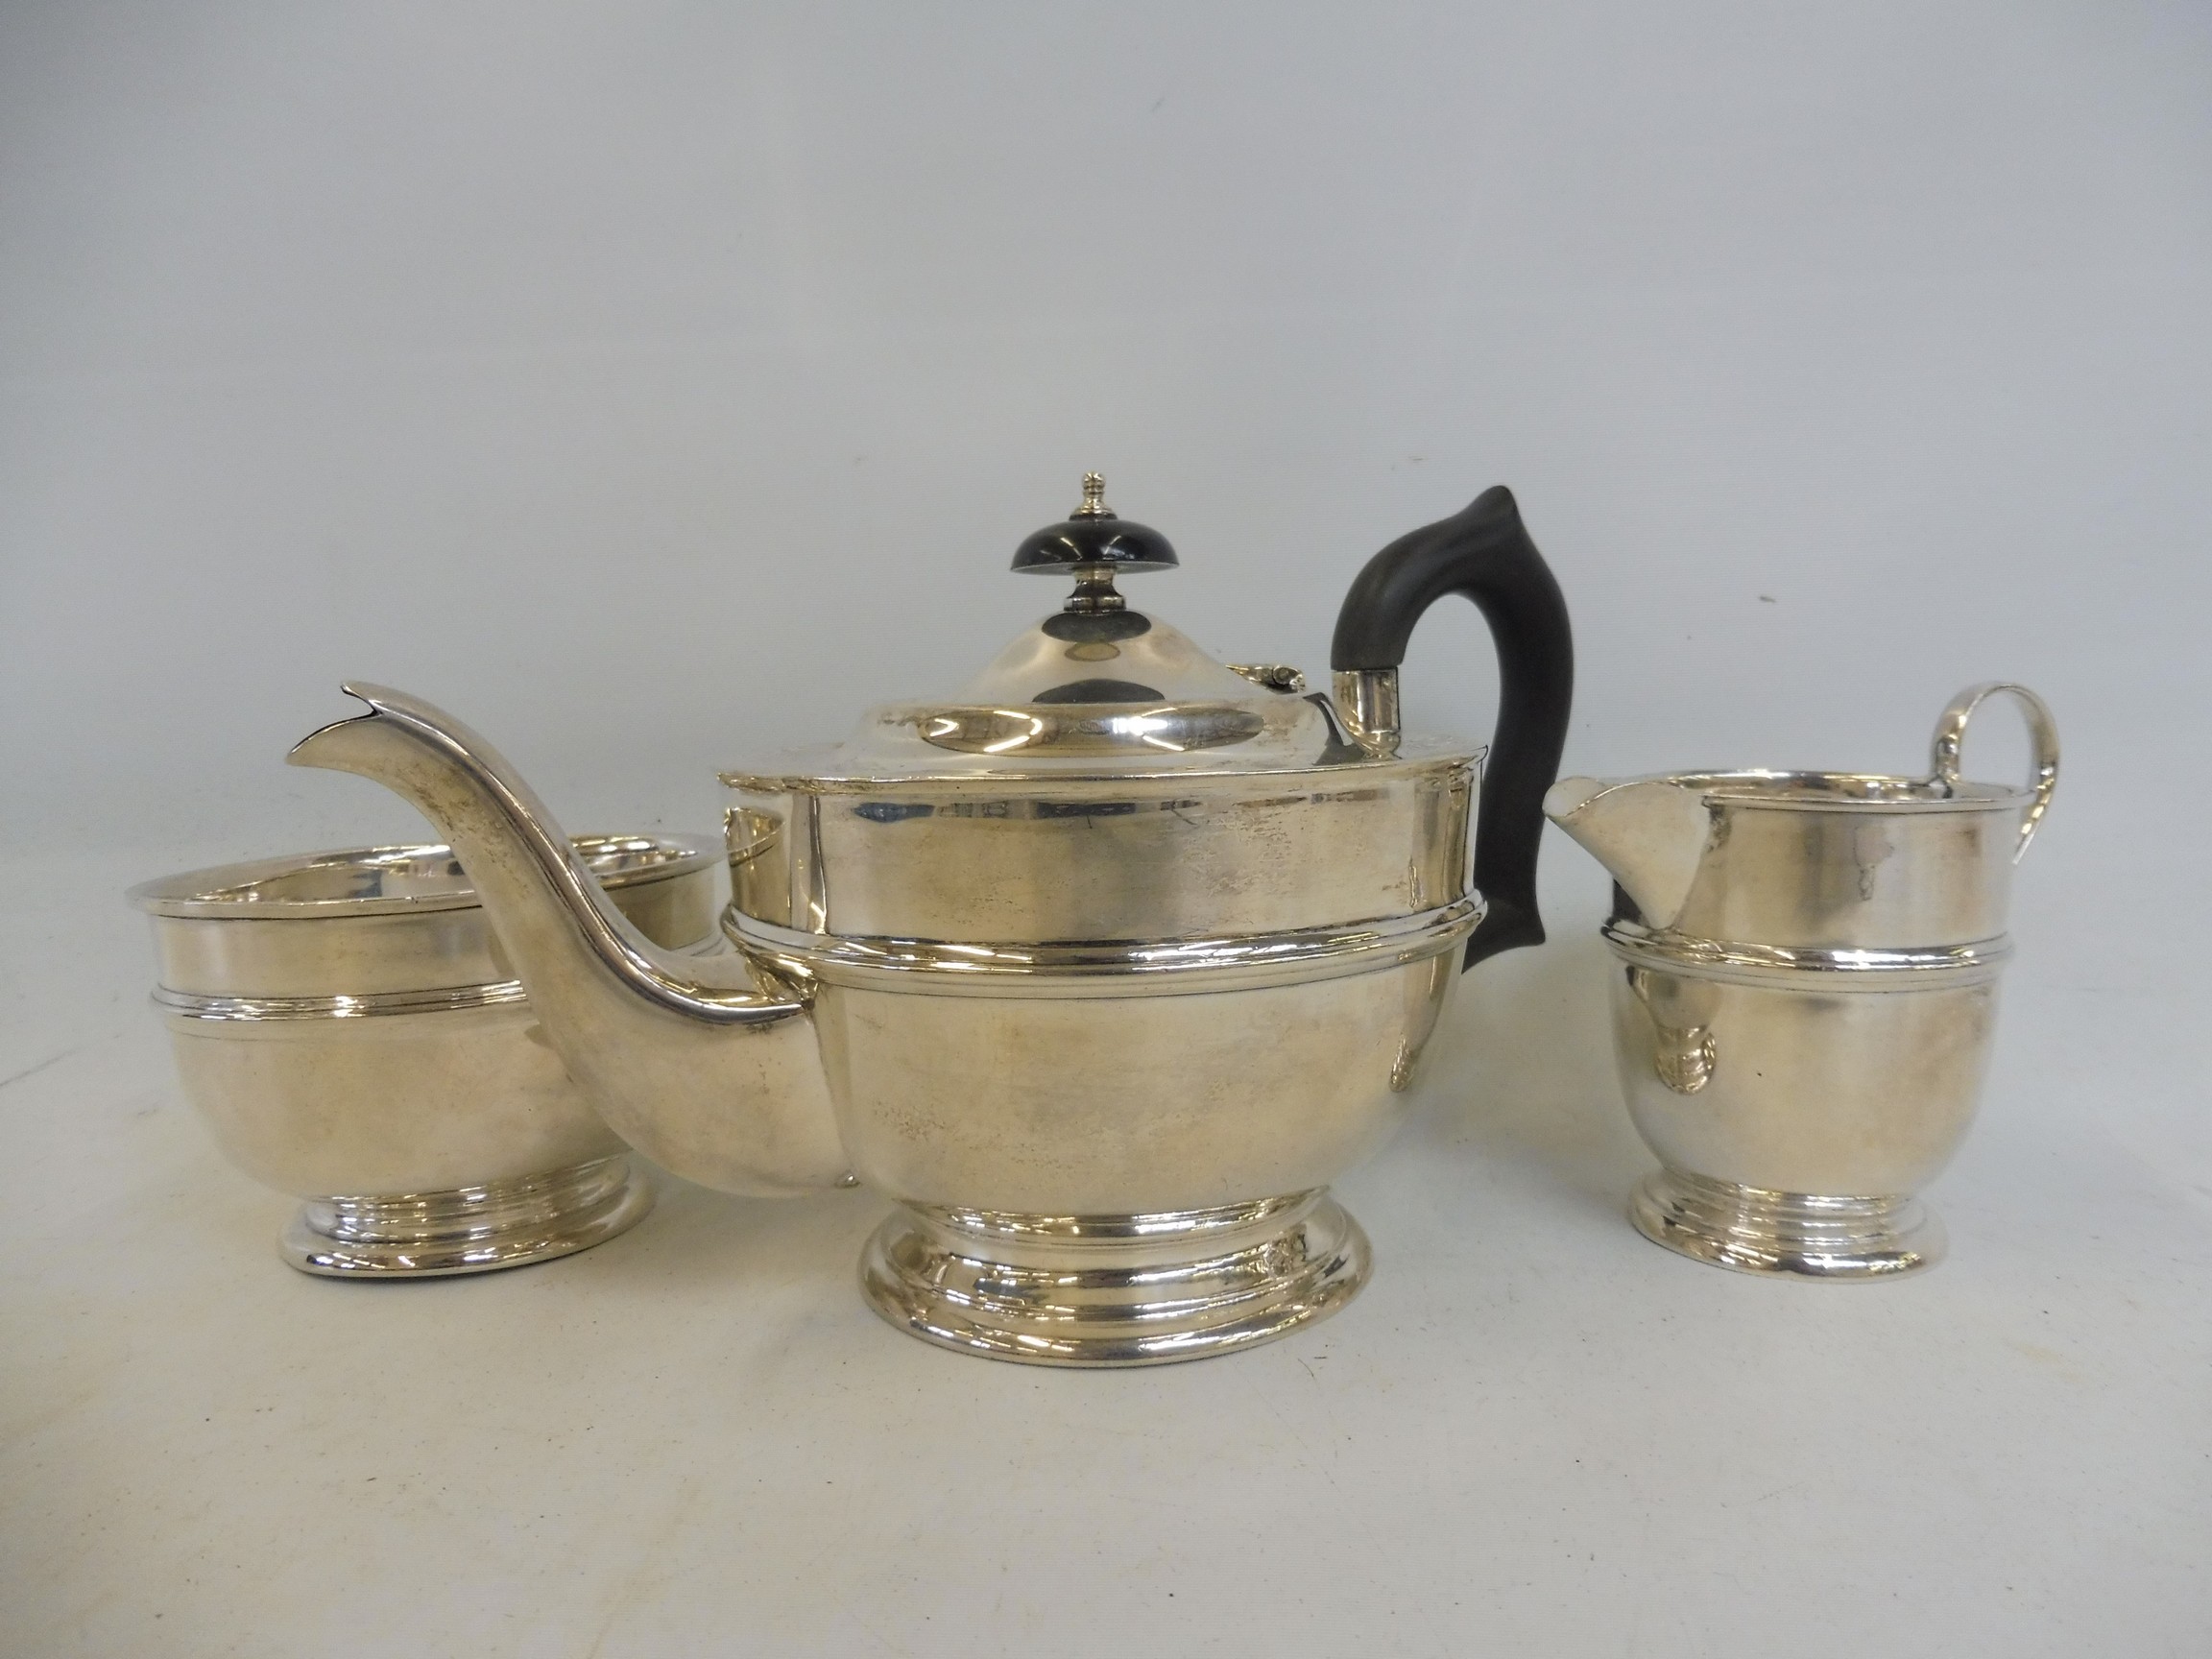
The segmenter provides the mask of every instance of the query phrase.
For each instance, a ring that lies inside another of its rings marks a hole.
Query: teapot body
[[[1454,954],[1481,918],[1469,875],[1468,826],[1480,757],[1442,743],[1430,751],[1294,771],[1114,778],[867,781],[733,774],[729,827],[733,896],[724,931],[749,960],[807,991],[843,1142],[860,1180],[904,1202],[962,1210],[1058,1215],[1160,1214],[1267,1199],[1322,1186],[1369,1152],[1392,1126],[1455,974]]]

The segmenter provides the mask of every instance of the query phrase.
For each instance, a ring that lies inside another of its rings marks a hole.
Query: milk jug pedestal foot
[[[861,1282],[867,1299],[890,1323],[926,1340],[965,1353],[1045,1365],[1107,1367],[1158,1364],[1231,1352],[1281,1337],[1332,1312],[1357,1293],[1370,1272],[1369,1243],[1359,1226],[1323,1190],[1228,1207],[1160,1214],[1092,1216],[1036,1216],[902,1205],[878,1230],[862,1254]]]
[[[1945,1253],[1942,1223],[1913,1196],[1827,1196],[1769,1191],[1662,1169],[1641,1180],[1628,1206],[1631,1222],[1649,1239],[1700,1262],[1754,1274],[1852,1281],[1894,1278],[1931,1266]]]
[[[380,1279],[446,1276],[525,1265],[586,1250],[631,1228],[653,1208],[653,1188],[623,1154],[539,1175],[440,1192],[308,1199],[279,1238],[279,1253],[288,1264],[306,1273],[339,1278]]]

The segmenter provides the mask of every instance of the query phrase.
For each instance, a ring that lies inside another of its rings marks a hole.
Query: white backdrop
[[[2212,1149],[2200,1077],[2208,626],[2212,613],[2212,12],[2122,1],[1636,5],[10,6],[0,15],[0,809],[17,912],[0,1075],[47,1067],[64,1033],[138,1033],[144,969],[122,884],[201,862],[419,833],[409,809],[359,780],[281,768],[290,742],[347,709],[339,679],[379,679],[450,707],[515,757],[571,830],[713,822],[717,764],[843,731],[865,704],[961,680],[1057,595],[1004,569],[1019,538],[1071,507],[1080,471],[1104,470],[1116,506],[1169,534],[1186,563],[1137,594],[1224,657],[1325,666],[1336,601],[1361,559],[1507,481],[1575,611],[1580,675],[1570,771],[1739,764],[1917,768],[1936,710],[1967,681],[2017,677],[2050,699],[2067,746],[2059,801],[2020,881],[2013,1014],[1997,1086],[2039,1078],[2055,1146],[2080,1120],[2148,1170],[2201,1260]],[[1494,1098],[1603,1087],[1588,1000],[1534,995],[1543,958],[1524,953],[1457,1012],[1466,1047],[1489,1006],[1519,1019]],[[1407,673],[1409,724],[1485,728],[1492,682],[1479,621],[1462,607],[1424,624]],[[1555,937],[1583,939],[1603,905],[1604,876],[1556,837],[1545,871]],[[2018,767],[2020,741],[1983,733],[1973,770]]]

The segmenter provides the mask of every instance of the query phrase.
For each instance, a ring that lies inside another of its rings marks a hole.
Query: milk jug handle
[[[2050,803],[2057,781],[2059,752],[2055,721],[2047,705],[2031,689],[2014,683],[1986,682],[1964,688],[1951,701],[1937,721],[1931,749],[1934,778],[1953,790],[1960,785],[1960,751],[1971,717],[1982,703],[1996,694],[2007,694],[2019,706],[2032,737],[2033,770],[2030,782],[2034,798],[2020,826],[2012,859],[2017,862],[2027,850]]]
[[[1568,614],[1558,585],[1525,529],[1511,493],[1501,485],[1485,492],[1461,513],[1404,536],[1376,554],[1355,580],[1339,613],[1331,649],[1340,706],[1372,752],[1394,754],[1398,737],[1396,675],[1414,627],[1431,605],[1449,592],[1466,596],[1483,613],[1498,655],[1500,692],[1497,722],[1481,787],[1475,843],[1474,880],[1487,903],[1486,917],[1468,942],[1463,968],[1506,950],[1544,942],[1534,885],[1546,791],[1556,775],[1568,729],[1573,685],[1573,647]]]

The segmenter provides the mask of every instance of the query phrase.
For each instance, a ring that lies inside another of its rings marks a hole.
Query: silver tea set
[[[1328,1189],[1391,1134],[1459,971],[1543,937],[1534,875],[1547,816],[1614,875],[1612,1036],[1631,1118],[1663,1165],[1633,1195],[1635,1226],[1682,1255],[1744,1271],[1835,1279],[1894,1277],[1936,1261],[1941,1236],[1916,1194],[1960,1143],[1976,1105],[1992,1038],[2009,874],[2050,804],[2058,757],[2049,711],[2021,685],[1975,685],[1943,712],[1926,777],[1758,771],[1555,781],[1571,708],[1572,647],[1565,601],[1503,488],[1382,549],[1358,575],[1338,614],[1327,694],[1287,666],[1219,663],[1117,587],[1178,563],[1166,537],[1113,513],[1094,473],[1074,513],[1021,542],[1015,570],[1071,579],[1072,592],[959,690],[871,709],[843,743],[728,772],[724,835],[569,838],[504,757],[462,722],[400,691],[349,684],[369,711],[309,734],[290,761],[373,778],[419,807],[442,843],[297,856],[173,877],[132,891],[156,928],[162,1011],[187,1094],[240,1168],[303,1201],[280,1246],[294,1267],[341,1279],[434,1276],[537,1262],[604,1241],[643,1217],[652,1199],[629,1149],[704,1187],[762,1197],[864,1184],[894,1202],[859,1265],[869,1304],[912,1334],[961,1351],[1048,1365],[1142,1365],[1219,1354],[1283,1335],[1341,1307],[1369,1275],[1368,1241]],[[1401,732],[1397,671],[1422,613],[1452,592],[1481,610],[1499,655],[1500,710],[1489,749]],[[1963,781],[1960,743],[1976,708],[1998,692],[2023,707],[2035,746],[2035,777],[2022,788]]]

